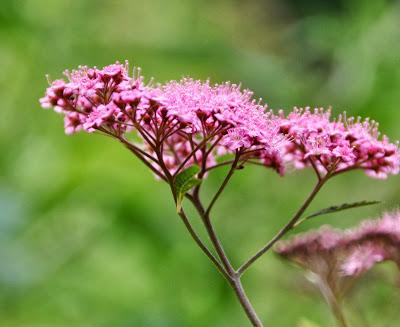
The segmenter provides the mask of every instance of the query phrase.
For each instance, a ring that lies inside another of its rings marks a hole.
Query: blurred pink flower
[[[385,213],[382,218],[374,220],[367,220],[363,222],[356,228],[341,231],[325,226],[316,231],[313,231],[293,237],[291,240],[279,242],[275,248],[275,252],[281,256],[299,265],[303,268],[311,271],[329,284],[332,289],[339,290],[343,290],[346,283],[349,278],[354,279],[371,269],[376,264],[385,261],[394,261],[400,269],[400,211],[395,211],[390,213]]]
[[[345,235],[346,241],[346,249],[347,255],[342,266],[343,273],[349,276],[356,275],[360,275],[373,267],[377,263],[389,260],[395,262],[400,268],[400,211],[396,211],[389,213],[385,213],[380,219],[372,220],[367,220],[361,223],[360,227],[347,231]]]

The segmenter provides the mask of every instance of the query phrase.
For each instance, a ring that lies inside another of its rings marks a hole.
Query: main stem
[[[217,235],[210,220],[208,215],[202,217],[204,223],[208,234],[213,245],[226,270],[228,276],[227,280],[234,291],[239,301],[247,316],[251,322],[253,326],[258,327],[263,327],[263,325],[255,310],[246,294],[244,290],[241,282],[240,277],[236,272],[229,260]],[[204,211],[202,210],[202,214],[204,215]]]
[[[229,283],[236,295],[247,316],[254,327],[264,327],[261,321],[258,317],[244,290],[240,280],[240,276],[236,274],[235,270],[226,255],[222,245],[217,236],[211,222],[210,215],[211,210],[216,201],[219,197],[236,169],[240,156],[240,152],[237,152],[235,158],[229,171],[222,184],[213,198],[207,209],[204,209],[204,207],[200,200],[198,191],[191,195],[186,194],[197,210],[207,231],[209,237],[217,253],[218,257],[221,260],[222,266],[219,262],[208,249],[194,230],[185,214],[183,210],[180,210],[179,215],[184,223],[190,234],[196,243],[213,263]],[[164,164],[161,152],[157,149],[155,152],[159,161],[159,166],[165,175],[163,179],[166,180],[170,187],[175,201],[176,203],[177,197],[174,182],[174,176],[172,176]],[[136,150],[131,147],[127,147],[131,150]],[[132,151],[138,156],[139,156],[136,151]],[[122,142],[127,145],[126,142]]]
[[[242,307],[253,326],[258,327],[263,327],[263,324],[259,318],[254,308],[248,298],[245,292],[241,282],[240,277],[235,277],[230,283],[230,284],[236,295]]]
[[[263,327],[263,325],[255,310],[247,296],[244,290],[241,282],[240,277],[236,272],[229,260],[217,235],[210,220],[208,215],[202,217],[208,234],[215,249],[225,268],[229,277],[228,281],[230,285],[234,291],[239,301],[247,316],[251,322],[253,326],[258,327]]]
[[[323,179],[315,168],[318,178],[318,182],[312,192],[301,207],[292,218],[278,233],[273,239],[246,262],[236,271],[231,264],[215,231],[210,218],[210,214],[214,205],[224,190],[237,167],[241,156],[245,152],[236,151],[234,160],[226,163],[232,163],[228,173],[220,187],[205,210],[199,196],[200,185],[195,188],[192,194],[186,194],[197,210],[202,220],[208,235],[217,254],[218,258],[213,255],[197,234],[183,210],[179,211],[179,215],[194,240],[201,249],[213,263],[228,282],[234,291],[238,299],[248,318],[254,327],[264,327],[245,292],[241,282],[241,276],[248,267],[266,252],[295,225],[328,178],[330,174],[329,172]],[[177,197],[174,183],[176,175],[171,175],[163,160],[162,151],[162,145],[155,139],[149,140],[146,135],[142,135],[156,153],[157,158],[152,157],[141,150],[122,137],[100,129],[108,135],[115,137],[122,143],[159,177],[170,185],[176,203]],[[208,152],[203,148],[203,156],[202,171],[198,174],[201,179],[207,171],[205,164]],[[336,317],[343,327],[346,327],[343,315],[340,310],[334,310]],[[149,159],[157,164],[163,173],[153,166],[147,159]],[[188,159],[181,164],[178,170],[182,169]],[[197,151],[197,147],[192,152],[193,154]],[[213,168],[220,166],[216,164]],[[198,147],[201,148],[202,143]]]
[[[196,242],[226,279],[232,288],[248,318],[254,327],[263,327],[263,324],[257,314],[245,292],[241,282],[241,276],[248,267],[266,252],[295,225],[329,177],[329,173],[322,179],[318,174],[318,182],[311,193],[300,208],[291,219],[275,236],[270,242],[260,250],[236,271],[233,267],[215,231],[211,221],[210,214],[213,207],[227,185],[237,167],[241,153],[237,152],[228,173],[217,192],[212,199],[208,207],[205,209],[199,197],[199,186],[192,194],[187,196],[198,212],[213,246],[222,264],[222,266],[208,250],[191,227],[190,223],[182,210],[180,215],[189,231]],[[173,178],[166,174],[167,179],[171,187],[172,192],[176,201]],[[162,170],[166,169],[161,165]]]
[[[227,274],[225,277],[234,291],[242,307],[253,326],[258,327],[263,327],[263,325],[245,292],[241,283],[240,277],[255,261],[265,253],[280,239],[289,231],[290,231],[308,207],[330,176],[328,174],[322,178],[318,178],[318,182],[303,204],[286,225],[260,250],[246,262],[236,271],[235,270],[230,262],[216,233],[210,219],[210,213],[213,206],[225,188],[233,174],[237,166],[239,157],[237,154],[232,164],[230,169],[221,186],[216,193],[207,209],[204,208],[199,197],[199,193],[197,191],[190,199],[201,217],[209,237],[224,267]]]
[[[211,221],[210,216],[211,209],[231,178],[238,163],[239,156],[236,157],[228,173],[221,186],[211,201],[210,205],[205,209],[199,197],[199,193],[195,193],[194,196],[189,198],[198,212],[202,220],[208,235],[212,243],[214,248],[224,267],[226,272],[224,276],[232,288],[248,318],[254,327],[263,327],[263,325],[255,310],[245,292],[241,282],[240,277],[236,272],[224,250],[223,246],[218,237]]]

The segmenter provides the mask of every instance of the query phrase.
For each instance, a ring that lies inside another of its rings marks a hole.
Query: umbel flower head
[[[380,139],[376,123],[341,116],[336,120],[330,120],[330,111],[303,109],[296,108],[286,116],[281,112],[276,116],[262,103],[253,99],[253,93],[235,84],[227,83],[213,85],[208,81],[202,81],[186,78],[161,85],[145,84],[138,68],[130,77],[128,64],[117,63],[101,68],[83,66],[70,72],[65,72],[66,80],[59,79],[52,82],[40,102],[43,108],[51,108],[64,115],[65,133],[70,134],[80,131],[104,133],[117,139],[138,156],[161,178],[169,179],[187,167],[195,164],[201,167],[200,178],[213,168],[220,165],[219,160],[230,154],[234,154],[240,167],[247,163],[257,163],[274,169],[282,176],[285,171],[285,165],[290,164],[297,168],[312,166],[319,175],[333,175],[354,169],[362,169],[372,177],[385,178],[390,174],[398,174],[400,160],[397,144],[390,143],[387,137]],[[137,133],[142,141],[139,145],[132,142],[131,132]]]

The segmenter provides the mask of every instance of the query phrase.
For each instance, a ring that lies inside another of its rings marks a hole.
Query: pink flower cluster
[[[376,123],[340,118],[336,121],[330,121],[330,111],[317,110],[313,111],[295,109],[286,118],[282,113],[275,115],[259,102],[254,100],[250,90],[241,90],[240,86],[228,83],[211,85],[209,81],[204,82],[188,78],[153,86],[144,84],[143,79],[138,72],[129,77],[128,66],[117,63],[100,69],[84,67],[65,73],[67,80],[55,80],[48,88],[44,97],[40,101],[43,108],[51,108],[64,115],[65,133],[71,134],[81,130],[89,132],[100,131],[118,139],[126,144],[128,137],[127,132],[136,131],[143,141],[136,153],[142,153],[154,168],[164,175],[173,174],[192,164],[200,165],[204,172],[217,165],[219,159],[230,153],[239,156],[240,165],[254,160],[283,174],[287,163],[291,163],[297,168],[312,166],[321,174],[339,172],[357,168],[365,170],[372,177],[384,178],[391,174],[398,173],[400,159],[397,145],[390,143],[386,137],[379,141]]]
[[[360,118],[356,120],[352,118],[346,119],[345,115],[341,115],[335,120],[331,120],[331,111],[318,108],[313,111],[308,108],[303,109],[295,108],[286,118],[281,112],[281,132],[293,140],[286,145],[285,157],[287,161],[292,162],[297,169],[312,165],[322,174],[343,172],[352,169],[363,169],[369,176],[377,178],[385,178],[390,174],[398,174],[400,158],[397,144],[390,143],[386,136],[379,140],[378,124],[367,119],[362,122]]]
[[[52,82],[45,95],[40,101],[43,108],[52,108],[65,116],[65,130],[68,135],[81,130],[89,132],[100,131],[121,139],[125,137],[125,133],[135,129],[144,142],[142,147],[153,159],[152,164],[159,169],[165,167],[173,174],[179,169],[195,163],[206,168],[216,164],[215,156],[221,156],[227,153],[240,153],[241,159],[262,158],[266,165],[281,169],[278,154],[283,137],[279,132],[278,120],[259,103],[252,99],[252,93],[247,90],[242,91],[239,86],[228,83],[216,85],[187,78],[152,87],[144,84],[141,76],[128,77],[128,64],[122,65],[117,63],[101,69],[82,67],[75,71],[65,73],[69,81],[59,80]]]
[[[173,116],[189,126],[187,128],[191,134],[203,133],[207,136],[220,133],[225,134],[220,144],[233,151],[243,148],[248,149],[253,146],[275,144],[278,131],[278,124],[270,112],[266,112],[264,106],[252,99],[253,94],[248,90],[241,91],[240,87],[230,83],[211,85],[209,81],[203,82],[189,78],[185,78],[178,82],[174,81],[170,82],[160,87],[162,102],[168,110],[168,115]]]
[[[122,65],[118,63],[102,68],[104,69],[90,68],[84,66],[70,72],[66,70],[65,74],[69,81],[59,80],[53,81],[47,90],[45,96],[39,100],[43,108],[53,108],[57,112],[64,114],[65,132],[71,134],[81,130],[89,132],[93,132],[97,130],[110,129],[120,134],[126,131],[128,126],[126,123],[129,119],[129,114],[135,110],[142,111],[148,110],[150,101],[146,97],[146,88],[143,84],[140,76],[133,78],[128,77],[128,64]]]
[[[178,81],[172,81],[158,87],[159,100],[167,112],[166,116],[180,123],[179,134],[174,134],[166,138],[166,142],[171,150],[169,156],[173,162],[176,157],[175,167],[183,156],[182,151],[187,155],[191,150],[190,142],[200,144],[205,143],[206,153],[200,149],[196,151],[188,164],[196,163],[200,165],[210,166],[216,163],[216,156],[221,156],[228,152],[232,153],[239,152],[242,158],[268,158],[270,162],[266,162],[266,166],[273,166],[276,162],[277,154],[284,138],[279,133],[279,127],[278,120],[259,103],[252,99],[252,93],[248,90],[242,91],[239,86],[228,83],[211,85],[209,81],[204,82],[187,78]],[[277,170],[283,168],[276,163]]]
[[[377,263],[389,260],[395,262],[400,267],[400,211],[396,211],[389,213],[385,213],[382,218],[375,220],[366,220],[356,229],[348,231],[346,237],[346,250],[350,252],[343,264],[342,268],[345,275],[359,275],[373,267]]]
[[[306,269],[310,270],[316,274],[325,278],[329,276],[338,282],[345,277],[357,277],[369,270],[376,264],[387,260],[395,262],[400,269],[400,211],[384,214],[382,218],[375,220],[368,220],[363,222],[360,226],[353,229],[343,231],[335,230],[329,227],[324,226],[319,230],[299,235],[288,241],[281,241],[277,245],[274,251],[283,257],[292,261]]]

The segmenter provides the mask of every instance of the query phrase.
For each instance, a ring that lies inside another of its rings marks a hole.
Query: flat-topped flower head
[[[280,256],[293,262],[305,269],[314,273],[321,280],[340,293],[346,291],[350,281],[356,279],[379,263],[386,261],[393,261],[400,269],[400,210],[390,213],[385,213],[381,219],[363,221],[358,227],[342,231],[333,229],[325,226],[316,231],[298,235],[287,241],[282,241],[277,244],[274,250]]]
[[[351,118],[341,115],[335,120],[331,120],[331,111],[316,107],[313,111],[309,108],[296,108],[286,117],[280,112],[281,121],[280,132],[293,138],[293,142],[286,147],[286,161],[292,162],[297,169],[312,165],[322,174],[343,172],[353,169],[362,169],[370,176],[376,178],[385,178],[390,174],[399,174],[400,157],[397,143],[391,143],[386,136],[379,138],[378,125],[368,119],[364,120]]]
[[[64,123],[66,133],[71,134],[80,131],[93,132],[98,131],[126,141],[126,133],[133,131],[142,139],[141,149],[149,154],[148,158],[161,169],[168,167],[169,174],[174,174],[191,164],[198,164],[204,172],[227,154],[239,156],[240,167],[250,162],[273,168],[282,176],[285,172],[285,163],[292,163],[297,168],[311,166],[321,175],[332,175],[354,169],[363,169],[370,177],[385,178],[390,174],[398,174],[400,158],[397,144],[392,144],[386,136],[380,139],[376,123],[340,117],[332,121],[330,110],[318,109],[313,110],[296,108],[286,116],[281,112],[277,117],[259,100],[254,100],[252,92],[229,82],[218,84],[187,78],[153,86],[145,85],[139,69],[130,77],[127,63],[117,63],[100,68],[82,66],[75,70],[65,72],[66,80],[56,79],[47,89],[44,97],[39,100],[43,108],[51,108],[65,116]]]
[[[284,258],[295,263],[307,271],[308,280],[314,283],[340,322],[344,322],[344,316],[340,309],[340,304],[344,296],[354,285],[358,278],[378,264],[384,261],[394,261],[400,270],[400,210],[390,213],[385,213],[381,219],[365,221],[355,228],[342,231],[333,229],[325,226],[318,230],[298,235],[289,240],[277,242],[274,251]]]
[[[349,231],[346,236],[347,251],[350,253],[341,267],[345,275],[360,275],[370,269],[376,264],[385,261],[393,261],[400,267],[400,211],[385,213],[380,219],[363,221],[359,227]]]

